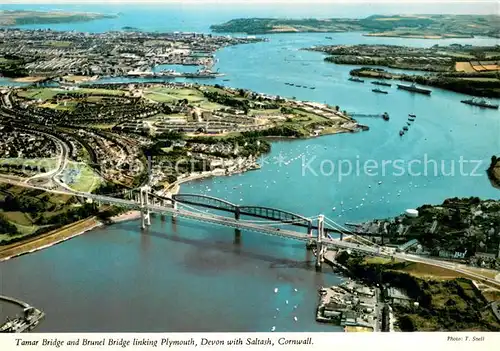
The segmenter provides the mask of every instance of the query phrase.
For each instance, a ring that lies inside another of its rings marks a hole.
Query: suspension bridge
[[[473,272],[463,265],[431,258],[396,252],[391,248],[376,244],[321,214],[313,217],[307,217],[283,210],[267,207],[257,206],[237,205],[225,200],[198,194],[177,194],[170,196],[162,196],[152,193],[150,186],[144,186],[138,189],[128,190],[119,194],[103,195],[74,191],[67,189],[50,189],[23,182],[0,178],[0,181],[53,193],[63,194],[75,196],[84,200],[89,199],[98,204],[107,204],[140,211],[141,215],[141,225],[143,229],[151,225],[151,214],[169,215],[173,218],[182,217],[197,221],[235,228],[238,232],[242,229],[268,235],[307,242],[315,245],[316,257],[315,268],[320,271],[326,249],[331,248],[349,250],[375,256],[383,256],[400,260],[425,264],[443,268],[457,272],[492,286],[500,287],[500,281]],[[231,217],[206,212],[196,207],[202,207],[223,212],[231,212],[235,215]],[[329,232],[341,234],[344,238],[348,236],[350,240],[343,240],[330,236]],[[289,227],[308,228],[302,232],[290,229]],[[255,219],[245,219],[241,217],[250,217]],[[287,228],[278,228],[283,225]]]

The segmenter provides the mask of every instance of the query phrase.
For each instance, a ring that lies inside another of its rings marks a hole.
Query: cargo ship
[[[477,106],[487,108],[498,109],[499,105],[491,103],[483,99],[472,99],[468,100],[463,100],[460,102],[470,105]]]
[[[363,83],[364,81],[364,80],[354,77],[352,77],[347,80],[355,82],[359,82]]]
[[[406,90],[407,91],[419,93],[429,95],[431,94],[431,90],[420,88],[418,88],[415,84],[409,85],[402,85],[398,84],[398,89]]]
[[[391,85],[392,84],[380,81],[373,81],[372,84],[377,85],[390,87]]]
[[[386,91],[384,91],[380,89],[372,89],[372,92],[384,94],[388,94],[388,92]]]

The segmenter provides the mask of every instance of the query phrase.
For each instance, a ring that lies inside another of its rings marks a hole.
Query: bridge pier
[[[318,218],[318,226],[316,242],[316,260],[315,265],[316,271],[321,271],[322,262],[324,262],[324,248],[323,244],[322,239],[324,235],[324,217],[325,216],[321,215]]]
[[[308,224],[308,228],[307,233],[309,237],[312,237],[313,233],[312,222],[312,220],[309,220]]]
[[[150,226],[151,224],[150,218],[149,201],[148,193],[149,187],[145,186],[140,189],[140,201],[141,223],[141,228],[145,230],[146,226]]]
[[[234,243],[239,245],[241,242],[241,230],[237,228],[235,228],[235,230]]]

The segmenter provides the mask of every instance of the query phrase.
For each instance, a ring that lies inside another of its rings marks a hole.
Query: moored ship
[[[380,81],[373,81],[372,84],[377,85],[390,87],[391,85],[392,84]]]
[[[495,104],[494,104],[483,99],[479,99],[473,98],[475,99],[463,100],[460,102],[470,105],[482,107],[487,108],[498,109],[499,105]]]
[[[380,89],[372,89],[372,92],[384,94],[388,94],[388,92],[386,91],[384,91]]]
[[[409,85],[405,85],[397,84],[398,89],[406,90],[407,91],[419,93],[429,95],[431,94],[431,90],[427,89],[420,88],[418,87],[414,84]]]
[[[365,81],[356,77],[351,77],[347,80],[355,82],[359,82],[363,83]]]

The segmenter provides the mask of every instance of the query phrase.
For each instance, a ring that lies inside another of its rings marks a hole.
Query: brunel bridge
[[[427,257],[396,252],[390,248],[376,244],[336,223],[332,220],[322,215],[309,218],[283,210],[259,206],[236,205],[224,200],[208,196],[195,194],[178,194],[170,196],[161,196],[151,193],[150,188],[146,186],[136,190],[128,190],[118,196],[102,195],[73,191],[66,188],[60,189],[51,189],[12,180],[0,178],[0,181],[54,193],[72,195],[82,199],[90,199],[99,204],[109,204],[140,211],[141,215],[141,225],[143,229],[151,224],[151,213],[171,216],[173,220],[177,216],[199,221],[235,228],[237,235],[241,229],[257,232],[264,234],[308,242],[315,247],[316,255],[316,268],[320,269],[327,248],[346,249],[370,255],[381,256],[412,262],[422,263],[451,270],[500,289],[500,282],[496,280],[471,271],[466,266]],[[206,212],[195,207],[209,208],[234,214],[230,217]],[[339,233],[343,237],[349,234],[349,241],[332,238],[327,232]],[[302,232],[287,229],[292,226],[308,229]],[[249,220],[241,217],[255,218]],[[287,226],[279,229],[278,226]]]

